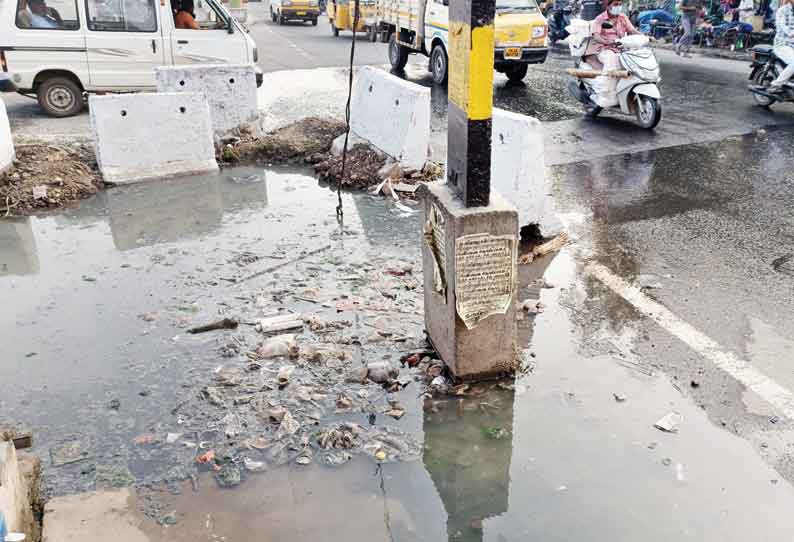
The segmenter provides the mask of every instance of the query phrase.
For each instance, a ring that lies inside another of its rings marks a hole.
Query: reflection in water
[[[30,217],[0,220],[0,276],[9,275],[20,275],[35,274],[39,272],[39,262],[34,234],[32,229]]]
[[[515,395],[511,382],[492,383],[471,386],[463,397],[438,400],[428,400],[425,404],[424,426],[425,446],[423,461],[447,512],[447,532],[449,541],[462,542],[481,541],[489,519],[502,515],[508,510],[511,462],[513,454],[514,408]],[[520,300],[540,299],[540,284],[546,271],[557,255],[553,254],[519,267]],[[519,350],[527,349],[531,341],[535,323],[534,316],[530,315],[519,323]]]
[[[447,532],[449,541],[467,542],[483,540],[483,531],[488,519],[507,512],[513,435],[513,392],[492,386],[472,388],[473,397],[437,401],[429,400],[425,406],[424,428],[425,440],[424,464],[447,511]]]
[[[200,237],[214,231],[220,227],[225,212],[245,208],[256,209],[268,206],[267,185],[264,171],[253,168],[236,168],[232,174],[194,176],[187,179],[176,179],[162,182],[156,191],[145,183],[110,190],[105,193],[114,243],[119,250],[127,250],[156,244]]]

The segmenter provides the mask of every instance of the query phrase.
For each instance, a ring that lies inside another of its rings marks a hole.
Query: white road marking
[[[689,346],[693,350],[730,375],[790,419],[794,421],[794,394],[754,367],[748,362],[725,350],[715,341],[688,323],[679,318],[667,308],[647,296],[638,288],[612,273],[606,266],[592,262],[586,268],[586,272],[597,279],[667,331]]]

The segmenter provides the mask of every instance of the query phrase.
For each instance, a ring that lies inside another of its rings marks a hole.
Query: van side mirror
[[[227,30],[228,34],[233,34],[234,32],[234,26],[231,20],[231,18],[227,23]]]

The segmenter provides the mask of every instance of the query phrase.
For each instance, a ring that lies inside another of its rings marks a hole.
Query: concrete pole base
[[[456,379],[467,381],[494,378],[515,372],[518,363],[516,315],[518,211],[498,194],[492,193],[489,206],[466,208],[447,184],[430,184],[424,191],[424,224],[423,255],[425,314],[425,325],[429,339]]]

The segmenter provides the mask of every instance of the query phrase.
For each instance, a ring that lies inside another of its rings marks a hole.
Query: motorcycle
[[[617,103],[608,108],[628,115],[635,115],[640,126],[646,129],[654,129],[661,120],[661,95],[657,85],[661,81],[659,65],[652,49],[648,47],[649,37],[642,35],[629,35],[617,41],[619,49],[618,58],[622,69],[614,71],[605,76],[617,78],[616,89]],[[604,103],[605,92],[604,75],[601,70],[595,70],[585,57],[579,57],[575,69],[568,71],[577,78],[569,83],[569,91],[573,97],[583,104],[587,116],[593,118],[599,115],[604,108],[598,103]],[[586,51],[586,43],[580,43],[575,48]],[[572,44],[572,54],[577,54]]]
[[[552,9],[547,18],[549,42],[552,46],[558,41],[566,39],[569,35],[566,29],[570,24],[573,9],[567,6],[560,11]]]
[[[757,45],[751,49],[752,64],[749,79],[754,83],[748,86],[758,106],[768,108],[776,102],[794,101],[794,84],[790,81],[783,85],[781,89],[773,92],[768,88],[785,68],[787,64],[775,54],[772,45]]]

